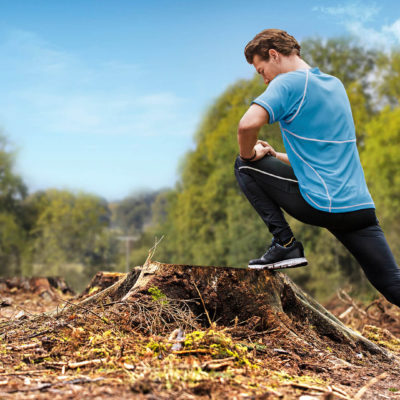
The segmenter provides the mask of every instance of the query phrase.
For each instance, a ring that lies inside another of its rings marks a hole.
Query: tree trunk
[[[276,271],[262,271],[221,267],[199,266],[166,264],[150,261],[141,268],[137,267],[114,284],[100,292],[81,301],[81,305],[102,301],[135,304],[155,294],[170,301],[189,301],[190,310],[202,325],[208,326],[215,321],[219,326],[234,327],[233,335],[247,329],[277,333],[290,340],[326,350],[328,345],[334,346],[345,353],[349,351],[354,354],[365,352],[387,359],[392,357],[387,351],[350,329],[292,282],[286,274]]]

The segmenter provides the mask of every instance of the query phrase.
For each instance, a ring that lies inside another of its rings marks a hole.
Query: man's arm
[[[245,158],[250,158],[254,156],[254,152],[256,149],[256,155],[252,161],[255,161],[263,157],[267,154],[271,154],[273,156],[290,165],[288,158],[286,153],[278,153],[266,142],[261,140],[257,140],[258,134],[261,127],[269,122],[269,114],[264,108],[256,104],[252,104],[240,121],[238,129],[239,154]]]
[[[287,155],[288,154],[284,153],[276,152],[276,158],[286,163],[286,164],[291,165]]]
[[[247,158],[251,158],[254,154],[254,147],[257,142],[258,133],[261,127],[269,122],[269,115],[265,109],[260,106],[256,104],[252,104],[240,120],[238,128],[238,135],[239,153],[242,157]]]

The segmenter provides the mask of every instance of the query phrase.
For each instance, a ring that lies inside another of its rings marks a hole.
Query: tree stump
[[[85,289],[79,296],[78,298],[85,298],[90,295],[97,293],[107,288],[120,280],[121,278],[126,276],[126,273],[113,272],[99,271],[92,279]]]
[[[30,277],[32,278],[24,277],[0,278],[0,291],[4,292],[9,291],[15,292],[21,290],[27,292],[32,292],[46,299],[56,299],[57,293],[55,289],[59,290],[62,294],[73,294],[73,290],[69,287],[64,278],[57,276],[51,277]]]
[[[100,292],[83,300],[79,304],[83,306],[106,299],[109,302],[134,304],[152,296],[152,291],[156,290],[169,301],[193,300],[188,304],[192,313],[203,326],[208,326],[212,323],[228,327],[234,326],[237,331],[246,327],[258,332],[274,332],[290,341],[326,350],[330,346],[340,349],[342,354],[366,352],[387,360],[393,357],[390,353],[347,327],[339,320],[297,286],[286,274],[276,271],[262,271],[221,267],[166,264],[150,261],[141,268],[137,267],[117,282]]]

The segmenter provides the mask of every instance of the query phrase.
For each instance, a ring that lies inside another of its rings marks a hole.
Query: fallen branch
[[[378,376],[373,378],[363,387],[358,391],[354,397],[354,400],[360,400],[366,391],[372,386],[381,380],[385,379],[386,378],[388,374],[385,372]]]
[[[107,361],[106,357],[102,359],[97,359],[84,361],[71,363],[71,362],[67,364],[68,368],[72,369],[79,368],[85,366],[91,365],[100,364]]]
[[[346,303],[346,302],[353,306],[358,312],[366,317],[367,317],[367,313],[358,306],[355,302],[350,296],[349,294],[342,289],[343,290],[338,291],[337,294],[339,299],[344,303]]]
[[[209,323],[211,328],[213,325],[213,324],[211,320],[205,305],[204,301],[200,292],[195,282],[194,281],[192,282],[196,290],[199,295],[201,301],[207,317]]]
[[[18,346],[7,346],[6,349],[9,350],[13,350],[17,351],[30,349],[40,347],[41,345],[41,343],[37,342],[33,343],[25,344],[24,345]]]
[[[329,386],[328,388],[323,388],[315,386],[308,385],[300,383],[291,382],[286,385],[307,390],[313,390],[325,393],[331,393],[340,398],[344,400],[354,400],[356,399],[351,399],[345,392],[338,388],[333,386]]]

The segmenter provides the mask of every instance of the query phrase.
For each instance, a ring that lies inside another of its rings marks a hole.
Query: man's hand
[[[260,140],[256,140],[258,141],[254,147],[253,151],[253,155],[255,150],[256,155],[255,157],[252,161],[256,161],[262,158],[266,155],[270,155],[274,157],[276,157],[276,153],[274,149],[265,141]]]
[[[277,154],[273,147],[267,142],[262,140],[257,140],[257,142],[254,148],[256,150],[257,154],[257,157],[256,155],[255,160],[257,160],[263,157],[267,154],[272,155],[270,156],[276,157],[276,153]]]

